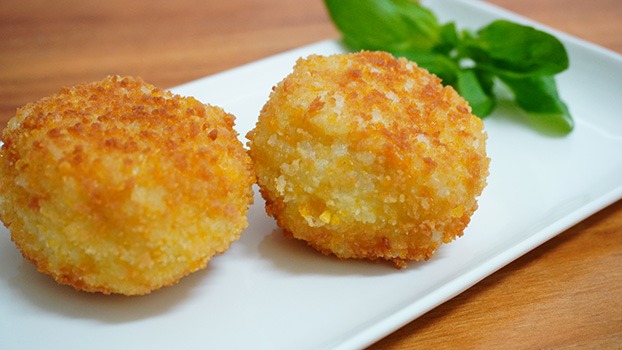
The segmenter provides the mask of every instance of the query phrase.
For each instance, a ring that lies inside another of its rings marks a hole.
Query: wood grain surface
[[[58,91],[61,87],[100,79],[109,74],[136,75],[160,87],[169,87],[323,39],[338,37],[320,0],[303,1],[289,0],[133,0],[5,0],[0,2],[0,127],[4,127],[19,106]],[[372,345],[370,349],[458,348],[463,349],[534,349],[565,348],[622,349],[622,201],[619,201],[525,255],[453,299],[443,304]],[[491,0],[490,2],[570,34],[622,54],[622,0]]]

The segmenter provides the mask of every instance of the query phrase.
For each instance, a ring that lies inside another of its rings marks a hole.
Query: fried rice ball
[[[361,52],[328,56],[314,55],[298,60],[291,74],[275,86],[261,112],[256,126],[248,135],[250,152],[261,193],[266,202],[266,212],[274,218],[285,234],[304,241],[324,254],[333,254],[341,258],[384,259],[404,268],[409,261],[429,259],[441,244],[449,242],[462,234],[477,206],[477,198],[485,187],[489,161],[485,151],[486,135],[481,120],[471,114],[469,104],[450,87],[443,87],[439,79],[413,63],[382,52]]]
[[[205,267],[211,257],[226,250],[247,225],[246,213],[253,198],[252,187],[254,180],[249,158],[233,129],[234,117],[219,108],[203,104],[195,99],[178,96],[131,77],[111,76],[100,82],[79,85],[20,108],[2,135],[3,145],[0,152],[0,217],[11,233],[11,238],[26,259],[34,263],[40,271],[50,275],[58,282],[88,292],[140,295],[177,282],[182,277]]]

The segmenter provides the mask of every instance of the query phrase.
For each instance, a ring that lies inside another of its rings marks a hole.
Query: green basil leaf
[[[440,40],[434,49],[435,52],[441,53],[451,57],[459,44],[460,40],[456,26],[454,22],[450,22],[441,26],[440,31]]]
[[[494,75],[482,70],[478,69],[474,69],[474,70],[481,85],[483,90],[490,96],[494,96],[493,90],[495,82],[495,77]]]
[[[553,75],[561,72],[568,68],[569,62],[567,53],[562,43],[554,36],[529,26],[522,25],[504,20],[496,20],[478,31],[475,36],[470,37],[467,46],[468,55],[476,62],[479,67],[495,73],[499,72],[507,76],[523,77],[541,75]]]
[[[452,60],[445,55],[433,52],[421,51],[409,51],[405,52],[395,52],[394,55],[398,57],[405,57],[411,61],[416,62],[418,66],[423,68],[436,75],[442,80],[445,85],[452,85],[456,82],[459,69],[458,65]]]
[[[495,104],[495,100],[487,86],[483,85],[475,71],[472,69],[467,69],[463,70],[460,70],[457,75],[457,83],[455,86],[457,91],[464,99],[468,101],[472,109],[472,114],[473,114],[481,118],[488,116],[494,108]]]
[[[516,78],[504,76],[498,77],[509,87],[514,94],[516,103],[530,116],[530,121],[538,128],[545,132],[552,134],[566,135],[572,131],[574,127],[574,122],[567,106],[561,99],[558,92],[555,81],[553,76],[545,76],[525,78]]]
[[[475,32],[468,30],[458,32],[454,22],[441,25],[433,12],[412,0],[324,0],[333,21],[342,34],[344,43],[352,50],[378,50],[387,51],[397,56],[404,56],[441,78],[444,84],[453,86],[470,104],[474,114],[482,118],[490,114],[495,106],[496,98],[493,87],[499,79],[511,89],[517,104],[526,112],[535,127],[552,133],[565,134],[571,131],[574,124],[567,107],[559,97],[553,76],[569,67],[568,55],[562,43],[556,37],[531,27],[503,20],[497,20]]]
[[[431,11],[414,2],[406,0],[324,0],[333,21],[343,35],[344,42],[354,50],[382,50],[390,52],[417,50],[428,50],[437,44],[439,37],[439,24],[437,19]]]

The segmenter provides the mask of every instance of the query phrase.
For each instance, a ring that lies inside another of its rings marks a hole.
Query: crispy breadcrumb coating
[[[233,128],[235,118],[219,108],[203,104],[195,99],[178,96],[134,78],[111,76],[102,81],[70,88],[19,109],[2,134],[3,145],[0,154],[0,217],[11,232],[12,239],[24,257],[34,263],[40,271],[50,275],[58,282],[83,291],[132,295],[146,294],[158,288],[176,283],[181,277],[205,267],[212,256],[225,251],[247,225],[246,213],[253,198],[251,185],[254,181],[250,161]]]
[[[462,234],[477,206],[477,198],[485,187],[489,161],[485,149],[486,136],[481,120],[471,114],[467,102],[450,87],[443,87],[438,78],[405,59],[396,59],[386,52],[361,52],[324,57],[315,55],[298,60],[291,74],[274,87],[269,99],[262,110],[255,128],[247,136],[260,190],[266,202],[266,211],[288,235],[305,241],[323,253],[345,258],[385,259],[402,268],[410,261],[430,258],[441,243],[451,241]]]

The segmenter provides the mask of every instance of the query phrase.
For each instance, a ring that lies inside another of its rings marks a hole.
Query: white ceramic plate
[[[351,349],[368,345],[466,289],[500,268],[574,224],[622,197],[622,131],[621,104],[622,56],[554,31],[568,46],[572,67],[558,78],[560,91],[576,120],[576,129],[566,138],[552,138],[535,133],[519,122],[519,112],[504,106],[485,122],[489,137],[488,151],[492,160],[489,184],[480,200],[480,207],[463,237],[441,248],[429,262],[412,264],[406,270],[397,270],[389,265],[355,261],[342,261],[321,255],[302,244],[282,237],[263,210],[263,202],[258,195],[249,213],[250,225],[243,237],[224,254],[213,259],[208,268],[183,279],[179,284],[142,297],[105,296],[74,292],[71,288],[58,285],[21,258],[4,227],[0,233],[0,349],[38,349],[42,348],[89,349],[147,348],[154,349]],[[238,129],[242,137],[253,127],[257,116],[273,85],[289,73],[295,59],[312,53],[329,54],[344,50],[337,42],[325,41],[174,88],[177,93],[194,96],[207,103],[221,106],[238,116]],[[455,20],[459,26],[475,28],[501,17],[542,27],[525,19],[478,1],[438,0],[429,3],[443,21]]]

